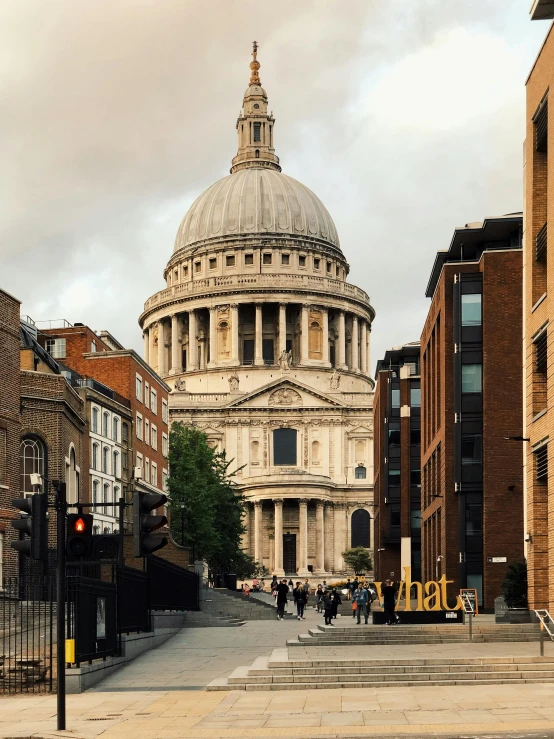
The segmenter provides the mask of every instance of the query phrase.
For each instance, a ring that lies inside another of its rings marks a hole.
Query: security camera
[[[532,536],[529,532],[525,534],[524,539],[525,542],[531,542],[532,540]]]

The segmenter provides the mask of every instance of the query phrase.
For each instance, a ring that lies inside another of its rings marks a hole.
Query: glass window
[[[157,487],[157,465],[154,463],[152,463],[151,468],[151,484],[156,487]]]
[[[235,256],[233,255],[227,255],[226,258],[226,267],[235,266]]]
[[[140,401],[142,402],[142,379],[138,374],[136,377],[136,398]]]
[[[366,470],[365,466],[359,466],[355,468],[355,479],[366,479]]]
[[[244,264],[247,265],[253,265],[254,263],[254,255],[252,254],[245,254],[244,259]]]
[[[421,406],[421,388],[411,387],[410,390],[410,403],[411,407],[417,408]]]
[[[128,427],[126,423],[123,423],[122,426],[122,440],[125,442],[129,441],[128,440]]]
[[[389,423],[388,434],[388,441],[389,447],[395,447],[400,445],[400,428],[398,422],[393,423]]]
[[[412,529],[421,529],[422,524],[421,513],[421,509],[412,509],[410,513],[410,524]]]
[[[281,261],[282,265],[289,265],[290,261],[290,255],[288,254],[282,254],[281,257]]]
[[[109,414],[105,411],[103,415],[102,434],[105,438],[109,436],[108,430],[109,424]]]
[[[162,400],[162,421],[167,424],[168,422],[168,405],[166,400]]]
[[[117,451],[113,451],[113,475],[117,477],[118,475],[118,456],[119,456]]]
[[[150,424],[148,420],[149,419],[145,419],[144,424],[144,439],[146,444],[150,444]]]
[[[209,269],[215,269],[217,266],[217,259],[212,257],[212,258],[209,259]]]
[[[411,428],[410,431],[410,444],[413,445],[420,445],[421,441],[421,429],[419,428]]]
[[[461,443],[461,461],[462,465],[477,464],[482,462],[482,434],[462,434]]]
[[[201,271],[201,261],[197,261],[194,263],[195,271],[197,273]]]
[[[263,256],[263,263],[264,265],[268,265],[272,264],[272,254],[270,253],[264,253]]]
[[[353,512],[351,519],[351,546],[352,548],[360,546],[366,548],[370,548],[370,515],[365,509],[360,509]]]
[[[400,389],[392,389],[391,392],[391,407],[394,408],[399,408],[400,406]]]
[[[119,431],[119,419],[115,417],[113,419],[113,439],[114,441],[118,441]]]
[[[153,425],[151,427],[151,445],[154,450],[157,450],[157,427]]]
[[[400,525],[400,511],[398,510],[390,510],[390,525],[393,527],[399,527]]]
[[[462,393],[482,393],[482,364],[464,364],[462,367]]]
[[[142,440],[143,436],[143,420],[141,415],[137,413],[136,420],[136,435],[138,439]]]
[[[96,505],[99,501],[99,483],[96,479],[93,483],[93,504],[95,504]]]
[[[313,261],[313,266],[314,270],[319,270],[320,268],[320,259],[318,258],[314,258]]]
[[[106,474],[108,474],[109,468],[109,451],[108,447],[104,447],[103,449],[102,456],[102,471]]]
[[[166,434],[162,432],[162,454],[167,457],[168,455],[168,438]]]
[[[261,140],[261,123],[259,122],[254,122],[253,126],[254,142],[260,142]]]
[[[421,484],[421,470],[418,468],[411,468],[410,473],[410,481],[411,485],[418,486]]]
[[[66,358],[66,338],[58,338],[56,339],[46,339],[46,351],[54,358]]]
[[[98,470],[98,451],[99,447],[98,444],[93,444],[92,447],[92,468],[96,470],[97,468]]]
[[[92,409],[92,432],[97,433],[98,433],[98,415],[99,413],[98,408],[94,407]]]
[[[302,255],[300,255],[299,258],[299,267],[305,267],[306,265],[306,256]]]
[[[466,536],[480,536],[482,533],[482,504],[468,504],[466,507]]]
[[[388,478],[388,482],[389,486],[400,486],[400,462],[389,462]]]
[[[46,449],[43,443],[40,439],[32,437],[23,439],[20,446],[20,482],[21,492],[25,494],[32,494],[38,491],[44,491],[44,480],[46,475],[45,466]],[[30,474],[39,474],[43,479],[43,485],[39,488],[31,484]]]
[[[482,296],[479,292],[478,294],[463,294],[461,297],[461,320],[462,326],[472,326],[481,325],[482,321]]]
[[[282,428],[273,430],[273,441],[274,465],[288,465],[295,466],[297,463],[297,433],[296,429]]]
[[[151,391],[151,411],[155,414],[157,414],[157,392],[154,388]]]

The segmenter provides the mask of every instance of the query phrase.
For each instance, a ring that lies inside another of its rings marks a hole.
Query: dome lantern
[[[259,76],[260,63],[257,59],[258,44],[254,40],[252,54],[253,60],[250,64],[251,73],[250,82],[244,96],[242,109],[237,121],[238,145],[237,155],[232,160],[231,174],[246,168],[264,168],[276,170],[280,172],[279,159],[275,154],[273,142],[273,129],[275,120],[272,114],[267,113],[268,100],[267,95],[261,84]]]

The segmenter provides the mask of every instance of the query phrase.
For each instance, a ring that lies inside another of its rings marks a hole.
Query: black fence
[[[0,694],[19,693],[42,693],[52,691],[55,681],[53,670],[55,664],[53,659],[55,652],[54,638],[55,632],[55,579],[49,576],[30,576],[20,580],[18,577],[4,579],[0,599]]]
[[[75,664],[99,658],[118,655],[120,650],[117,622],[117,591],[115,583],[85,577],[73,576],[67,578],[67,638],[75,640]]]
[[[121,567],[116,570],[117,590],[117,609],[118,629],[119,633],[145,632],[150,630],[150,605],[148,577],[146,573],[129,567]]]
[[[200,579],[198,575],[171,563],[159,557],[153,556],[147,559],[147,570],[150,593],[150,609],[155,610],[199,610]]]

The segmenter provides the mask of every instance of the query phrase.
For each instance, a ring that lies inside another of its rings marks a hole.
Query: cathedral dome
[[[316,195],[303,184],[273,168],[249,166],[238,170],[220,180],[206,190],[193,204],[180,225],[175,242],[175,252],[201,242],[222,240],[229,237],[261,235],[288,236],[304,238],[340,249],[338,234],[330,214]]]

